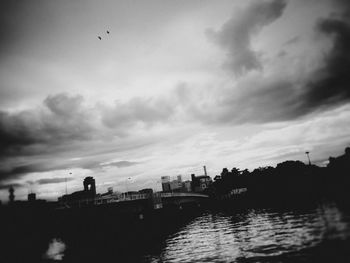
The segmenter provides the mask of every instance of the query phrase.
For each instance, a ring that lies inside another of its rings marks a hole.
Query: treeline
[[[320,198],[335,198],[342,199],[350,195],[350,148],[346,148],[344,155],[335,158],[330,156],[327,167],[321,167],[314,165],[309,165],[299,161],[287,161],[280,163],[275,167],[270,166],[257,168],[250,172],[246,169],[240,170],[235,167],[230,170],[224,168],[220,175],[216,176],[212,185],[205,192],[212,197],[218,199],[229,196],[233,189],[242,188],[247,188],[247,197],[258,201],[268,199],[272,200],[277,199],[301,199],[306,200],[305,198],[311,199]]]

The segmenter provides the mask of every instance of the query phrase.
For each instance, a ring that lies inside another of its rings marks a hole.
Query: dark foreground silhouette
[[[69,209],[57,209],[55,204],[44,202],[15,202],[7,206],[0,206],[0,217],[2,245],[1,250],[1,262],[55,262],[59,260],[66,262],[99,262],[103,261],[126,262],[176,262],[176,257],[181,255],[185,262],[217,261],[224,262],[310,262],[349,262],[350,254],[347,248],[350,244],[349,181],[350,149],[347,148],[344,155],[329,159],[328,167],[318,167],[314,165],[306,165],[298,161],[288,161],[278,164],[275,168],[271,167],[258,168],[253,171],[233,169],[229,172],[226,168],[206,192],[211,196],[211,201],[205,206],[177,206],[145,211],[141,214],[106,206]],[[239,195],[230,194],[235,189],[248,189]],[[331,201],[336,203],[335,208],[322,205]],[[289,240],[285,247],[281,245],[283,240]],[[237,247],[241,247],[236,255]]]
[[[216,180],[206,192],[214,199],[225,202],[229,201],[233,199],[237,201],[241,199],[252,205],[257,205],[262,206],[274,204],[283,207],[288,207],[289,204],[298,203],[302,203],[306,200],[320,200],[325,199],[336,200],[345,204],[349,204],[350,196],[350,148],[346,148],[344,155],[335,158],[330,156],[327,167],[319,167],[315,165],[305,164],[299,161],[287,161],[280,163],[275,167],[260,167],[250,172],[246,169],[240,170],[234,167],[230,172],[227,168],[222,169],[220,176],[215,176]],[[239,195],[230,195],[233,189],[238,189],[246,187],[247,191],[242,199]]]

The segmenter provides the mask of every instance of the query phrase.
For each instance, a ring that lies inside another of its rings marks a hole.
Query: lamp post
[[[311,165],[311,163],[309,155],[309,151],[306,151],[305,154],[307,155],[308,159],[309,165]]]

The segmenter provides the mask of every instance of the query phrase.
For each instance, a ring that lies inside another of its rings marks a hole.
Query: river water
[[[140,253],[134,247],[135,256],[131,255],[130,258],[119,258],[117,249],[111,254],[112,243],[108,248],[108,252],[113,262],[219,262],[350,262],[350,212],[333,203],[315,205],[307,208],[281,209],[245,209],[241,210],[231,209],[223,211],[207,211],[181,225],[176,231],[166,236],[161,240],[157,240],[147,244],[147,248]],[[70,246],[61,237],[52,237],[48,250],[44,256],[47,260],[72,261],[72,257],[65,255],[65,249]],[[103,245],[95,247],[94,255],[107,253]],[[75,254],[74,261],[79,260],[79,252],[70,251],[71,255]]]
[[[221,212],[208,212],[194,219],[178,231],[167,238],[164,243],[162,251],[157,255],[151,255],[145,256],[145,262],[288,262],[316,262],[313,260],[333,262],[350,262],[350,214],[345,212],[334,204],[323,204],[313,208],[288,210],[283,211],[274,209],[250,209],[238,212],[231,211]]]

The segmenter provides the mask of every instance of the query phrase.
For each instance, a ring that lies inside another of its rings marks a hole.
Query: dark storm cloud
[[[305,107],[312,109],[319,106],[325,106],[332,105],[349,101],[350,97],[350,77],[349,79],[350,71],[350,19],[343,20],[335,18],[321,20],[318,24],[318,30],[325,35],[333,38],[333,46],[325,58],[325,66],[316,71],[314,75],[315,80],[311,81],[307,86],[306,92],[304,95],[305,103]]]
[[[117,103],[113,106],[94,106],[90,108],[86,107],[82,96],[70,96],[65,93],[46,97],[41,107],[15,112],[8,112],[0,111],[0,181],[12,178],[19,178],[29,173],[75,168],[92,169],[99,169],[104,160],[98,160],[88,157],[82,158],[75,161],[69,161],[70,155],[63,157],[63,153],[73,151],[79,154],[85,151],[89,152],[92,145],[102,146],[102,153],[108,146],[108,142],[102,143],[105,138],[109,140],[116,135],[128,135],[133,132],[135,125],[141,123],[147,126],[168,119],[172,114],[172,104],[169,100],[136,98],[124,104]],[[137,162],[121,161],[108,164],[119,167],[126,167],[138,164]],[[20,157],[30,158],[37,161],[31,163],[23,164]],[[125,146],[121,145],[121,149],[125,149]],[[121,151],[118,148],[112,151]],[[52,155],[57,157],[50,159]]]
[[[305,113],[301,107],[301,101],[298,101],[300,90],[296,88],[300,83],[284,79],[282,76],[278,78],[264,78],[260,75],[240,82],[238,87],[223,89],[221,94],[216,94],[216,96],[209,96],[200,103],[196,103],[197,95],[194,97],[190,87],[186,86],[178,87],[176,93],[179,101],[183,104],[182,106],[185,110],[187,116],[192,120],[196,120],[208,125],[227,125],[247,123],[261,123],[281,121],[288,119],[294,119],[301,116]]]
[[[10,187],[16,188],[20,188],[26,186],[26,185],[18,183],[14,183],[12,184],[5,184],[1,185],[0,183],[0,190],[3,190],[10,189]]]
[[[52,140],[56,138],[59,141],[88,140],[93,136],[94,129],[91,120],[92,116],[90,114],[89,110],[82,105],[83,99],[81,96],[75,96],[71,97],[65,94],[60,94],[53,96],[49,96],[44,102],[47,107],[50,111],[50,114],[44,118],[44,122],[43,131],[48,139]]]
[[[49,184],[53,184],[67,182],[74,180],[74,178],[70,177],[66,178],[45,178],[37,180],[32,183],[42,185]]]
[[[222,90],[222,94],[218,95],[209,111],[195,107],[190,113],[195,117],[206,123],[258,123],[293,120],[307,115],[311,113],[328,109],[350,101],[350,25],[349,12],[350,1],[336,1],[341,11],[337,13],[333,12],[330,17],[319,20],[315,28],[317,33],[333,42],[330,50],[323,54],[323,62],[304,79],[283,74],[277,74],[267,77],[257,74],[251,76],[238,82],[235,88]],[[230,43],[245,43],[249,47],[250,36],[254,31],[254,26],[234,25],[232,18],[223,27],[220,33],[216,33],[227,47],[233,47],[232,52],[240,50],[244,55],[246,51],[242,46],[241,50]],[[255,19],[260,27],[264,24],[261,21],[271,21],[279,16],[283,10],[284,4],[269,1],[269,5],[265,2],[257,3],[273,9],[269,12],[261,12],[263,20]],[[254,65],[257,57],[248,49],[251,59],[238,63],[236,70],[248,69],[246,61],[251,61],[250,66]],[[238,41],[232,36],[236,31],[240,32],[236,27],[240,27],[244,37]],[[255,10],[244,13],[248,18],[253,13],[258,13],[259,8],[252,6],[247,10]],[[297,44],[300,38],[293,37],[283,45]],[[186,99],[191,93],[184,89],[183,93],[189,93],[181,96]],[[286,52],[276,55],[280,57],[286,56]],[[241,16],[241,21],[246,21]],[[232,24],[232,28],[227,27]]]
[[[257,109],[252,111],[253,114],[249,114],[249,110],[244,111],[248,114],[247,119],[267,121],[290,120],[303,116],[316,111],[325,110],[350,101],[350,81],[349,77],[350,71],[350,19],[348,15],[350,10],[350,1],[337,1],[340,6],[341,12],[334,14],[329,18],[320,19],[317,23],[316,30],[322,36],[332,40],[332,47],[324,56],[323,63],[304,81],[293,79],[282,81],[274,81],[267,85],[255,83],[262,88],[253,92],[249,92],[238,101],[244,101],[246,105]],[[298,39],[292,38],[287,44],[294,43]],[[240,107],[244,107],[243,103],[238,103]]]
[[[43,161],[36,161],[32,163],[22,164],[18,164],[16,157],[0,159],[4,165],[0,165],[0,184],[5,181],[9,179],[15,179],[20,178],[24,175],[37,172],[37,173],[53,171],[62,170],[66,170],[78,168],[91,170],[100,168],[100,162],[99,162],[92,158],[83,159],[79,161],[70,161],[64,158],[57,157],[62,153],[57,152],[58,155]],[[30,183],[36,183],[43,184],[46,182],[44,181],[37,182],[35,181]],[[34,158],[41,158],[39,154]],[[57,178],[57,183],[60,182]],[[56,182],[53,179],[52,183]],[[46,181],[50,183],[50,180]]]
[[[119,168],[128,167],[133,166],[139,164],[139,162],[123,161],[115,161],[117,162],[112,162],[100,165],[103,166],[115,166]]]
[[[231,96],[224,100],[224,105],[228,108],[222,116],[221,121],[232,121],[240,123],[249,122],[259,123],[262,122],[271,122],[288,120],[296,118],[304,114],[300,106],[300,102],[298,99],[298,90],[294,87],[298,84],[288,80],[278,79],[269,80],[270,79],[260,79],[256,79],[241,86],[240,88],[245,89],[239,96]],[[234,107],[234,111],[232,111],[232,106]]]
[[[34,109],[11,113],[0,111],[0,156],[19,155],[23,154],[28,155],[46,151],[45,148],[50,146],[64,144],[71,141],[82,140],[89,140],[93,134],[94,128],[89,122],[90,118],[89,114],[82,106],[82,97],[78,96],[74,97],[70,97],[64,94],[59,94],[54,96],[49,96],[44,103],[46,107],[42,109]]]
[[[87,141],[93,137],[95,130],[92,124],[89,112],[82,104],[83,100],[81,96],[70,96],[63,94],[59,94],[54,96],[50,96],[45,99],[43,107],[15,112],[0,112],[0,181],[11,179],[19,178],[29,173],[50,171],[52,170],[63,169],[72,165],[65,163],[56,163],[56,160],[51,161],[45,157],[55,154],[57,159],[64,152],[70,149],[77,142]],[[28,160],[24,164],[20,157],[28,157],[32,160],[35,156],[36,161],[32,162]]]
[[[162,98],[156,99],[135,98],[126,103],[117,103],[113,106],[96,106],[89,108],[84,105],[84,100],[82,96],[70,96],[66,94],[56,94],[58,95],[49,96],[45,99],[42,107],[15,112],[0,111],[0,157],[42,154],[73,143],[96,140],[101,140],[110,133],[127,135],[132,133],[132,127],[140,123],[148,126],[159,122],[168,120],[173,115],[174,109],[171,99],[166,99]]]
[[[4,158],[0,159],[2,165],[0,165],[0,185],[7,180],[11,179],[11,180],[20,178],[27,174],[34,173],[50,172],[51,171],[66,170],[78,168],[91,170],[100,168],[100,163],[93,158],[83,159],[79,161],[70,161],[64,158],[58,156],[62,153],[57,152],[55,156],[44,160],[38,161],[34,161],[31,163],[19,164],[16,157]],[[46,181],[31,181],[31,183],[45,184]],[[55,183],[57,179],[57,183],[61,182],[59,179],[55,178],[51,183]],[[38,155],[33,157],[36,158],[41,159],[41,155]],[[74,180],[69,178],[71,177],[67,177],[67,180]],[[47,180],[47,183],[51,182],[50,180]],[[45,153],[41,154],[45,156]]]
[[[329,52],[325,54],[323,65],[310,74],[307,80],[288,79],[281,76],[269,79],[261,77],[240,84],[238,94],[233,90],[227,92],[225,98],[218,103],[223,110],[214,120],[218,122],[268,122],[292,120],[309,114],[316,111],[325,110],[350,101],[350,23],[349,19],[333,18],[328,19],[322,19],[317,26],[317,30],[325,36],[332,39],[333,45]]]
[[[207,35],[224,49],[227,51],[227,61],[225,65],[231,69],[238,75],[253,69],[260,69],[262,65],[259,58],[259,55],[256,51],[252,50],[251,43],[251,39],[253,35],[258,33],[263,27],[271,23],[281,16],[286,6],[286,1],[278,0],[272,0],[268,1],[254,1],[247,9],[240,12],[236,12],[234,16],[224,24],[219,31],[207,30]]]
[[[24,146],[36,143],[42,142],[43,138],[35,134],[33,129],[37,121],[34,114],[29,111],[24,111],[14,114],[6,112],[0,111],[0,156],[3,154],[10,154],[15,151],[22,146]]]
[[[10,163],[9,159],[6,159],[0,158],[1,163],[2,163],[0,167],[0,182],[9,179],[9,178],[13,179],[18,178],[28,173],[35,171],[40,171],[44,169],[39,165],[37,164],[24,164],[20,165],[16,164],[12,164]],[[9,164],[6,164],[6,162],[9,162]]]
[[[23,174],[37,170],[41,169],[39,165],[35,164],[29,164],[25,165],[17,166],[11,169],[10,173],[18,175]]]
[[[58,163],[58,164],[53,161],[38,161],[30,163],[23,164],[19,164],[19,163],[15,157],[11,158],[4,158],[0,159],[2,164],[0,167],[0,183],[9,179],[14,179],[19,178],[27,174],[37,172],[46,172],[56,170],[67,169],[71,168],[80,167],[79,163],[75,164],[65,163]]]

